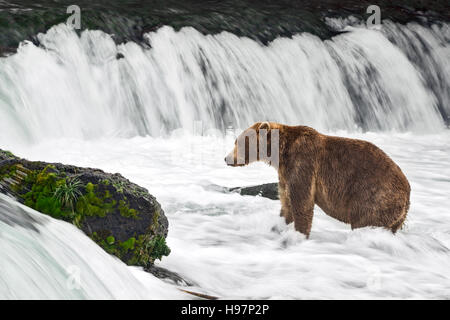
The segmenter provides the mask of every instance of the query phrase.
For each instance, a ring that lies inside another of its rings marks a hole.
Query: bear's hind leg
[[[401,228],[406,218],[406,215],[407,213],[405,209],[403,213],[399,218],[399,219],[392,224],[389,228],[394,234]]]

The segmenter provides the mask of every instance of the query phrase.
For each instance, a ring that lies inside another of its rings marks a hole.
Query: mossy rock
[[[149,194],[147,190],[131,182],[119,174],[110,174],[98,169],[77,167],[58,163],[50,163],[21,159],[6,151],[0,150],[0,192],[13,196],[20,202],[44,214],[73,223],[109,253],[115,255],[127,264],[148,267],[152,265],[156,259],[160,259],[170,253],[165,241],[168,231],[168,221],[160,205],[153,196]]]

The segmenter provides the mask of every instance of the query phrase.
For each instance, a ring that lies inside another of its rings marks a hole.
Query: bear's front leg
[[[279,195],[281,204],[280,216],[285,218],[286,225],[287,224],[289,224],[293,222],[292,209],[291,211],[289,200],[289,195],[287,191],[286,183],[282,180],[280,179],[278,186]]]
[[[295,183],[288,185],[289,203],[290,203],[291,213],[293,217],[295,229],[300,232],[306,235],[308,239],[311,229],[313,217],[314,203],[313,184],[312,180],[306,179],[305,180],[301,179],[302,183]]]

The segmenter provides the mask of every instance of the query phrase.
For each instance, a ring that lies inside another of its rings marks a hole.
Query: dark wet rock
[[[118,173],[112,174],[93,168],[85,168],[57,163],[51,163],[21,159],[6,151],[0,150],[0,192],[12,196],[22,203],[36,210],[53,217],[73,223],[102,247],[107,252],[115,255],[128,264],[148,267],[152,265],[155,260],[169,254],[170,250],[166,245],[165,241],[168,231],[168,221],[160,205],[152,195],[145,189],[131,182]]]
[[[230,193],[231,192],[237,192],[241,194],[241,195],[260,196],[268,198],[274,200],[278,200],[279,198],[278,187],[278,183],[268,183],[266,184],[258,185],[254,186],[242,187],[229,188]]]
[[[218,185],[214,184],[209,184],[205,186],[205,189],[218,192],[225,193],[238,193],[242,195],[259,196],[265,197],[274,200],[279,200],[278,187],[278,183],[268,183],[259,185],[243,187],[231,187],[231,188]]]
[[[148,272],[153,274],[156,277],[165,280],[169,280],[174,283],[178,285],[186,286],[190,286],[195,285],[192,283],[182,278],[181,276],[174,272],[159,266],[154,265],[150,265],[152,266],[146,267],[143,269]]]
[[[0,57],[6,57],[13,54],[17,52],[17,49],[13,47],[4,47],[0,46]]]

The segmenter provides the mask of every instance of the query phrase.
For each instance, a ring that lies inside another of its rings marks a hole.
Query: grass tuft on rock
[[[62,183],[57,186],[53,196],[60,202],[63,207],[70,208],[73,214],[74,212],[74,206],[78,199],[82,194],[81,190],[82,186],[81,180],[75,179],[66,180]]]

